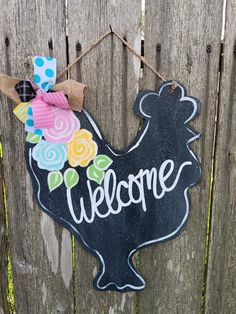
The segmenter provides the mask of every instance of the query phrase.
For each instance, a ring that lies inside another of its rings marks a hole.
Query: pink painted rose
[[[55,124],[53,128],[49,128],[44,130],[44,136],[47,141],[53,143],[66,143],[70,142],[73,137],[74,132],[79,129],[80,129],[80,122],[78,118],[75,115],[72,110],[68,110],[57,108],[55,108]]]

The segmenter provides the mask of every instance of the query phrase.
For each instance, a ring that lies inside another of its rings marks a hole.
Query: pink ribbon
[[[40,90],[37,91],[37,96],[33,99],[31,103],[32,107],[34,123],[34,128],[38,129],[45,128],[50,128],[54,127],[55,121],[55,116],[54,112],[55,106],[62,109],[66,110],[70,109],[70,107],[67,99],[63,91],[45,93]]]

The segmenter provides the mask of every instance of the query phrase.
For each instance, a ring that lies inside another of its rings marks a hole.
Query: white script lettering
[[[68,208],[75,223],[79,224],[85,221],[88,223],[92,223],[96,216],[100,218],[106,218],[111,214],[115,215],[120,213],[125,208],[133,204],[141,203],[143,211],[146,212],[147,210],[145,194],[145,188],[153,193],[154,199],[159,199],[163,198],[165,194],[174,190],[178,183],[179,179],[184,167],[193,165],[191,161],[186,161],[181,164],[172,181],[172,183],[167,186],[167,179],[170,183],[175,167],[173,160],[168,159],[161,164],[158,172],[156,168],[152,168],[151,170],[145,169],[147,170],[140,169],[137,175],[130,174],[127,181],[121,181],[117,183],[117,178],[114,170],[110,169],[105,174],[103,186],[98,186],[93,191],[89,180],[87,180],[87,187],[90,200],[90,209],[88,209],[91,215],[88,215],[84,206],[84,200],[82,196],[80,199],[80,215],[77,219],[74,209],[71,194],[71,189],[67,189],[67,196]],[[100,206],[104,211],[99,210]],[[104,205],[105,207],[105,213],[104,210]]]

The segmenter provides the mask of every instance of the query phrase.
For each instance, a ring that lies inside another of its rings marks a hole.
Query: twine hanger
[[[124,45],[139,59],[156,75],[164,82],[165,80],[163,76],[157,71],[155,69],[146,59],[142,56],[125,40],[118,33],[113,30],[111,24],[110,27],[110,31],[107,32],[100,37],[86,50],[70,64],[61,72],[58,74],[57,78],[58,78],[67,72],[69,76],[70,74],[70,69],[77,63],[86,55],[91,51],[98,45],[107,37],[110,35],[114,34],[117,38],[119,38]],[[176,89],[176,82],[174,81],[173,80],[172,89]]]
[[[109,31],[105,33],[100,37],[86,50],[70,64],[61,72],[58,74],[57,78],[58,78],[67,72],[68,74],[68,78],[70,78],[70,69],[77,63],[86,55],[91,51],[98,45],[107,37],[110,35],[114,34],[117,38],[119,38],[124,45],[139,59],[143,62],[142,63],[146,65],[154,74],[160,78],[163,83],[166,79],[157,71],[155,69],[145,58],[141,55],[125,40],[118,33],[114,31],[111,25],[109,25],[110,31]],[[172,90],[176,90],[177,84],[175,80],[174,79],[171,86]]]

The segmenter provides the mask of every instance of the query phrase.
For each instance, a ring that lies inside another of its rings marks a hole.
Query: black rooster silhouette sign
[[[34,106],[28,106],[24,121],[29,129],[25,146],[25,158],[32,181],[35,195],[39,206],[47,214],[70,231],[83,246],[100,261],[100,269],[94,281],[94,288],[101,290],[113,290],[121,292],[143,290],[147,284],[135,267],[132,258],[137,251],[144,247],[172,239],[179,235],[186,225],[190,210],[188,190],[199,181],[201,174],[199,161],[189,146],[200,135],[188,124],[200,113],[200,104],[198,99],[188,96],[185,88],[179,81],[172,90],[172,81],[165,81],[157,91],[146,90],[139,93],[134,105],[134,112],[145,120],[143,126],[129,147],[124,150],[116,150],[106,141],[95,121],[87,110],[83,109],[79,112],[53,106],[53,113],[55,117],[54,126],[47,128],[38,128],[32,123]],[[37,96],[36,102],[47,101],[46,96],[56,97],[56,93],[46,93],[43,100]]]

